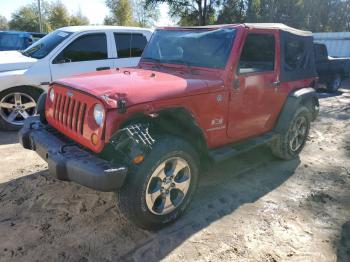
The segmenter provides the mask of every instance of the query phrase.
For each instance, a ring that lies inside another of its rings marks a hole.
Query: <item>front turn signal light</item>
[[[91,136],[91,143],[95,146],[96,146],[98,142],[98,138],[97,134],[93,133]]]
[[[143,162],[144,158],[144,155],[140,155],[142,154],[135,156],[132,160],[133,164],[141,164],[139,163]]]

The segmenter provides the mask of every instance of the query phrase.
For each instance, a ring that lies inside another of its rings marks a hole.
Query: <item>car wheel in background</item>
[[[335,74],[333,78],[330,83],[329,83],[327,88],[328,92],[333,93],[337,92],[339,88],[340,88],[342,83],[342,79],[340,74]]]
[[[0,95],[0,130],[12,131],[19,130],[23,126],[25,119],[36,114],[36,109],[37,101],[40,95],[40,91],[29,87],[16,87],[3,91]]]

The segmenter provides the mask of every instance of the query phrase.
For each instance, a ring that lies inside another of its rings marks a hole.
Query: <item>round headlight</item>
[[[51,102],[53,102],[55,97],[55,93],[53,87],[50,91],[49,96]]]
[[[94,109],[93,113],[95,121],[98,126],[102,126],[104,119],[104,114],[105,114],[103,106],[101,104],[97,104],[94,107]]]

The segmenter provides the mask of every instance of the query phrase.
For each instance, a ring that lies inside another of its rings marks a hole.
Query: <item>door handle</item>
[[[111,68],[109,67],[100,67],[96,68],[96,71],[108,70]]]
[[[275,81],[271,83],[271,86],[274,87],[280,87],[280,81]]]

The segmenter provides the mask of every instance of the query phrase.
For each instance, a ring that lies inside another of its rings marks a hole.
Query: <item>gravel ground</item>
[[[197,196],[186,214],[175,223],[157,232],[142,231],[122,218],[115,204],[115,195],[111,193],[99,193],[72,183],[59,181],[48,174],[46,164],[33,152],[25,150],[17,143],[17,133],[0,133],[0,261],[212,261],[350,261],[350,83],[335,95],[320,94],[321,111],[317,121],[313,123],[307,145],[298,159],[286,162],[275,159],[264,146],[236,158],[214,166],[203,174]]]

